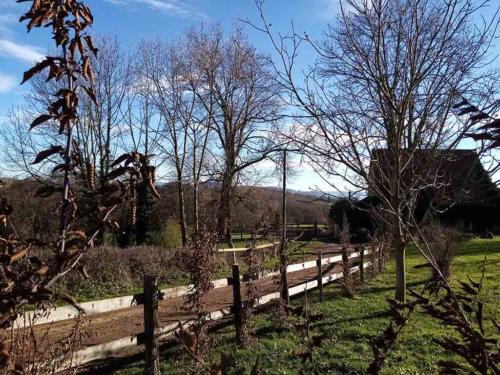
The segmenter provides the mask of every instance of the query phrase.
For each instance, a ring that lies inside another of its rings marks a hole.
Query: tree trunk
[[[396,286],[395,291],[395,299],[401,302],[406,302],[406,280],[405,257],[405,245],[398,235],[396,235],[393,242],[395,257]]]
[[[195,232],[199,232],[199,181],[195,181],[193,185],[193,204],[194,224]]]
[[[149,213],[150,209],[149,204],[149,191],[148,186],[146,182],[142,182],[138,185],[137,194],[137,219],[135,227],[135,237],[136,245],[143,245],[147,243],[148,236],[149,222]]]
[[[392,137],[388,137],[388,147],[390,158],[390,169],[389,173],[390,179],[391,208],[393,216],[391,226],[391,243],[395,256],[395,268],[396,276],[395,299],[401,302],[405,302],[406,298],[406,281],[405,258],[405,248],[406,244],[403,237],[404,230],[401,226],[401,220],[405,220],[405,215],[401,207],[404,200],[405,189],[401,185],[402,178],[401,173],[402,169],[401,160],[401,152],[399,148],[399,144]]]
[[[219,200],[219,205],[217,229],[219,238],[225,242],[226,242],[229,248],[233,248],[232,233],[232,228],[231,211],[230,206],[231,196],[232,176],[228,173],[226,173],[223,179],[221,189]]]
[[[286,305],[290,305],[290,299],[288,287],[287,271],[288,259],[286,251],[287,235],[287,204],[286,195],[287,163],[287,156],[286,149],[283,153],[283,177],[282,200],[282,229],[281,233],[280,254],[280,267],[281,289],[281,299]]]
[[[181,229],[182,243],[183,247],[187,245],[187,229],[185,217],[185,210],[184,191],[182,183],[182,179],[180,173],[178,173],[178,178],[177,183],[178,193],[179,215],[179,222]]]

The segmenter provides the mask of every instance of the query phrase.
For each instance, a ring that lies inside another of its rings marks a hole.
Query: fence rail
[[[343,277],[343,272],[332,273],[333,269],[326,267],[330,272],[324,272],[321,266],[337,264],[342,261],[342,255],[326,256],[325,252],[319,251],[316,259],[301,263],[289,265],[286,270],[287,274],[312,268],[318,268],[318,274],[310,279],[306,279],[288,288],[289,296],[295,296],[308,290],[318,288],[322,300],[323,285],[335,281]],[[134,335],[117,339],[113,341],[87,347],[75,353],[74,359],[78,359],[79,363],[83,364],[106,358],[111,354],[144,343],[144,333],[134,334]],[[179,327],[179,322],[186,328],[195,323],[192,319],[172,323],[156,328],[153,322],[156,320],[154,313],[151,309],[158,309],[157,300],[153,298],[144,298],[144,292],[141,300],[154,301],[144,306],[144,312],[148,314],[147,325],[151,327],[147,336],[156,340],[172,336]],[[359,272],[362,276],[365,268],[372,266],[372,261],[364,262],[366,255],[379,253],[377,249],[373,252],[366,249],[361,245],[357,245],[358,251],[349,254],[350,259],[358,258],[357,264],[350,268],[350,273]],[[233,306],[210,312],[207,316],[210,320],[219,320],[226,317],[234,318],[234,313],[239,310]],[[238,282],[234,282],[230,278],[213,281],[220,287],[232,285],[233,296],[239,292],[235,288],[240,289],[242,285],[239,281],[239,273],[233,268],[233,275],[238,275]],[[256,300],[257,306],[264,305],[280,297],[280,291],[270,293],[258,296]],[[279,272],[270,272],[262,276],[267,277],[279,274]],[[183,293],[188,294],[192,286],[186,286]],[[149,353],[155,353],[154,358],[156,357],[156,352],[150,350]],[[155,331],[155,335],[151,335],[151,330]],[[152,294],[145,289],[145,294]],[[60,369],[64,370],[64,363]],[[260,245],[269,246],[274,244]],[[155,365],[154,361],[149,361]]]
[[[132,335],[115,340],[111,342],[101,344],[88,347],[74,354],[73,360],[78,362],[84,364],[107,359],[111,354],[120,352],[142,344],[138,339],[138,335]],[[289,288],[289,294],[291,297],[299,295],[306,291],[318,288],[318,280],[313,280]],[[158,339],[162,340],[173,336],[179,330],[179,321],[162,327],[158,329],[157,334]],[[233,316],[233,310],[229,307],[208,313],[208,319],[215,322]],[[274,292],[257,298],[256,305],[261,306],[280,298],[280,292]],[[340,279],[344,276],[342,271],[337,273],[328,275],[322,277],[322,286]],[[193,320],[180,321],[185,329],[194,324]],[[359,272],[360,266],[355,266],[351,268],[351,273]],[[364,269],[372,266],[372,262],[365,262]],[[64,369],[70,364],[62,364],[60,370]]]
[[[134,294],[92,301],[81,303],[80,306],[88,316],[131,307],[143,304],[144,298],[143,292]],[[73,305],[57,306],[48,311],[48,314],[38,314],[34,311],[27,311],[18,317],[15,323],[15,327],[23,327],[28,322],[34,322],[33,325],[40,325],[70,319],[78,316],[79,312]],[[193,291],[193,285],[188,285],[162,289],[160,291],[163,299],[167,299],[185,296]],[[342,246],[331,245],[338,251],[323,251],[323,265],[336,262],[341,261],[341,256],[337,255]],[[287,273],[309,268],[314,267],[314,261],[310,261],[303,263],[288,265],[287,269]],[[230,285],[230,276],[212,281],[214,289],[226,287]],[[280,243],[276,242],[267,244],[259,245],[254,249],[268,249]],[[224,253],[247,251],[249,248],[241,249],[220,249],[219,252]],[[261,277],[277,276],[279,272],[271,270],[262,273]],[[306,252],[302,254],[316,256],[319,253],[310,252]],[[336,255],[332,257],[325,257],[328,255]],[[351,247],[356,249],[356,246]],[[34,319],[35,315],[38,318]]]
[[[247,251],[253,247],[248,246],[250,247],[236,248],[226,248],[218,249],[219,254],[220,253],[231,252],[242,252]],[[269,243],[255,246],[252,248],[257,249],[263,249],[270,248],[274,246],[279,245],[279,242],[272,242],[274,243]]]

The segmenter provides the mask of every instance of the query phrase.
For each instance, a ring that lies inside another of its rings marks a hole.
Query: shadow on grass
[[[276,327],[271,324],[271,325],[255,329],[253,333],[255,337],[265,338],[266,337],[271,338],[274,334],[278,334],[288,333],[292,332],[292,328],[280,327]]]
[[[376,312],[369,314],[365,315],[356,317],[351,317],[328,322],[324,321],[314,324],[313,327],[316,328],[326,327],[333,326],[344,323],[348,323],[352,322],[368,320],[382,318],[386,318],[390,317],[390,310],[385,310],[383,311]]]
[[[361,295],[366,294],[376,294],[394,290],[395,289],[393,285],[389,285],[391,286],[381,287],[367,287],[363,288],[360,292]],[[411,283],[407,283],[407,288],[409,288],[426,284],[429,280],[430,279],[426,278],[421,280],[412,282]]]
[[[91,363],[79,369],[78,374],[106,375],[114,373],[118,371],[134,370],[138,370],[138,373],[142,373],[144,365],[144,352],[141,350],[140,352],[122,357],[113,357]],[[181,353],[177,343],[173,340],[160,344],[160,364],[169,359],[179,357]]]
[[[97,361],[90,363],[79,370],[78,374],[89,374],[105,375],[114,373],[117,371],[124,371],[133,369],[138,371],[138,373],[143,373],[144,359],[144,352],[142,346],[139,352],[121,357],[111,357],[104,360]],[[161,342],[159,347],[160,353],[160,365],[174,359],[178,359],[186,354],[180,346],[175,338],[171,337]],[[233,325],[233,321],[221,321],[208,329],[209,334],[222,332]],[[230,334],[222,337],[218,344],[228,344],[235,340]]]

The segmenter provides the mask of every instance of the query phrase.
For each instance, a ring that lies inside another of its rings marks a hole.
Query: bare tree
[[[213,101],[209,101],[210,104],[207,111],[198,110],[195,119],[190,123],[188,135],[190,144],[190,153],[189,158],[191,165],[191,178],[193,186],[193,213],[194,229],[196,233],[200,231],[200,185],[206,171],[206,163],[209,155],[209,147],[211,143],[211,131],[212,127],[211,120],[211,115],[213,107]],[[190,78],[191,89],[195,92],[196,88],[196,79]],[[197,109],[200,109],[199,104]]]
[[[118,144],[118,138],[121,132],[119,125],[123,117],[123,102],[130,85],[130,62],[116,38],[100,37],[95,40],[96,47],[103,52],[89,57],[94,69],[94,79],[90,86],[95,91],[95,101],[83,95],[78,109],[79,119],[75,124],[74,140],[78,143],[80,155],[84,164],[84,181],[97,180],[100,187],[109,171],[111,161],[116,155]],[[54,121],[48,121],[30,132],[29,125],[39,113],[46,109],[52,99],[53,93],[64,87],[64,82],[47,80],[47,72],[32,78],[30,90],[25,94],[25,104],[20,108],[11,111],[7,128],[2,134],[2,141],[10,151],[4,152],[3,159],[12,171],[44,181],[52,179],[51,169],[43,166],[50,165],[54,158],[48,158],[39,165],[33,165],[32,161],[40,148],[63,144],[65,139],[58,133],[58,124]]]
[[[291,95],[290,103],[300,111],[297,123],[284,137],[291,138],[304,148],[316,169],[335,186],[339,181],[357,190],[366,190],[380,202],[377,212],[378,221],[383,222],[390,233],[396,260],[396,298],[404,301],[406,288],[405,261],[405,248],[419,221],[416,212],[424,196],[431,196],[443,185],[437,164],[449,155],[444,151],[456,149],[474,121],[458,121],[458,106],[463,98],[479,98],[483,103],[491,102],[499,77],[489,68],[488,51],[497,29],[499,11],[494,11],[490,21],[474,25],[474,20],[479,11],[493,3],[487,0],[477,4],[467,0],[343,0],[341,4],[341,13],[336,24],[328,27],[321,41],[315,42],[306,35],[275,36],[263,14],[262,2],[258,1],[262,22],[258,28],[268,35],[279,57],[274,63],[278,83]],[[303,44],[317,54],[317,62],[299,83],[295,78],[294,66],[297,54]]]
[[[140,69],[134,68],[131,74],[133,84],[128,88],[123,107],[123,123],[124,127],[120,137],[123,149],[131,149],[135,152],[146,156],[150,165],[153,160],[159,164],[160,162],[156,154],[162,150],[161,143],[163,135],[163,126],[162,119],[159,115],[153,101],[153,89],[149,83],[143,80]],[[149,189],[147,181],[143,181],[137,185],[133,194],[135,198],[130,202],[129,215],[132,219],[130,225],[123,234],[128,237],[126,243],[130,238],[131,230],[135,229],[135,241],[138,246],[147,242],[147,234],[150,226],[151,200],[151,193],[159,199],[160,197],[156,192]]]
[[[118,138],[122,133],[120,127],[123,117],[124,100],[129,92],[131,72],[130,60],[123,48],[115,38],[101,36],[97,38],[95,44],[101,52],[93,59],[94,73],[93,87],[96,98],[96,102],[87,99],[82,102],[81,119],[76,133],[84,153],[83,157],[88,167],[87,172],[91,179],[97,178],[101,187],[110,169],[111,163],[118,151]]]
[[[152,100],[162,117],[164,126],[162,147],[167,164],[173,168],[176,179],[179,210],[179,221],[181,228],[182,240],[184,247],[187,243],[187,227],[185,209],[185,197],[184,186],[186,182],[185,171],[188,155],[188,147],[190,131],[193,124],[193,117],[196,105],[196,98],[190,89],[184,74],[185,68],[182,46],[179,42],[175,43],[164,43],[157,41],[144,41],[139,48],[141,72],[143,78],[152,88]]]
[[[232,246],[231,232],[232,228],[231,211],[231,201],[238,177],[248,168],[263,160],[275,149],[268,132],[272,123],[279,119],[280,101],[278,100],[280,88],[270,78],[270,71],[267,60],[252,47],[240,29],[226,35],[218,25],[188,30],[190,65],[199,81],[195,94],[209,115],[210,123],[214,133],[215,144],[209,147],[214,161],[212,166],[215,179],[219,184],[217,222],[218,236]]]

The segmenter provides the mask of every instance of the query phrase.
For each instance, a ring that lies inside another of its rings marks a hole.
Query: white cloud
[[[319,10],[319,17],[327,21],[331,21],[335,20],[337,16],[341,15],[341,10],[343,7],[344,12],[353,12],[354,8],[344,0],[317,0],[317,6]],[[371,0],[357,0],[355,3],[361,7],[367,6],[365,7],[371,8],[372,2]]]
[[[2,13],[4,14],[0,14],[0,34],[8,35],[11,34],[10,27],[11,25],[16,23],[19,17],[12,13]]]
[[[334,20],[340,13],[340,0],[316,0],[316,6],[319,11],[318,16],[322,19],[328,21]]]
[[[42,60],[44,56],[40,51],[40,49],[29,45],[21,44],[4,39],[0,39],[0,55],[25,61],[31,63]]]
[[[18,83],[17,81],[14,77],[0,73],[0,94],[8,93],[12,91],[12,90]]]
[[[160,11],[169,15],[186,18],[187,17],[202,17],[203,14],[193,9],[193,7],[184,1],[176,0],[105,0],[116,5],[127,6],[140,5],[144,5],[154,10]]]

